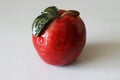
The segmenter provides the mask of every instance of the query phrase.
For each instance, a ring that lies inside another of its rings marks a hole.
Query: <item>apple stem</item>
[[[75,10],[69,10],[67,11],[66,11],[61,15],[62,17],[69,14],[71,15],[78,16],[81,14],[77,11]]]

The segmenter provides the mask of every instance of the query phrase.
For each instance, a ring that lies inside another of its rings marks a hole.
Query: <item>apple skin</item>
[[[60,17],[62,18],[57,18],[53,20],[53,23],[52,21],[40,36],[36,37],[33,34],[32,36],[33,44],[35,48],[39,55],[46,63],[58,66],[66,65],[71,63],[77,59],[77,58],[81,53],[81,52],[83,49],[85,45],[86,41],[86,31],[84,23],[80,17],[78,16],[69,15],[65,15],[65,16]],[[66,10],[59,10],[59,13],[61,14]]]

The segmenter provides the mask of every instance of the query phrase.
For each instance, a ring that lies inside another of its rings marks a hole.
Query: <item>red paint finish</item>
[[[33,34],[32,37],[34,46],[37,51],[39,55],[46,63],[54,65],[64,65],[72,63],[80,54],[84,47],[86,40],[86,31],[85,26],[83,22],[80,17],[71,15],[66,15],[60,18],[58,18],[54,20],[53,21],[47,28],[43,33],[43,34],[37,37],[36,38]],[[61,15],[64,11],[65,10],[60,10]]]

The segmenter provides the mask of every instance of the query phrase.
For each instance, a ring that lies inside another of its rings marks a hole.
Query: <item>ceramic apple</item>
[[[44,61],[49,64],[60,66],[69,64],[76,60],[77,58],[81,53],[85,45],[86,41],[86,32],[85,25],[81,18],[79,16],[79,12],[74,10],[62,10],[58,9],[54,6],[53,6],[46,8],[41,14],[41,15],[36,18],[33,23],[32,28],[32,36],[33,44],[36,50],[39,55],[43,60]]]

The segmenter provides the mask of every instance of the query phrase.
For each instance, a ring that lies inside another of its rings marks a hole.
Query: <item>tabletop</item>
[[[63,0],[65,1],[59,0],[7,0],[0,0],[0,80],[89,80],[120,80],[120,0]],[[33,21],[37,16],[41,14],[41,11],[47,7],[49,6],[56,6],[61,9],[68,9],[66,10],[72,9],[77,10],[80,12],[80,16],[85,23],[87,32],[87,41],[85,46],[81,54],[75,62],[67,66],[54,66],[44,63],[38,55],[33,46],[31,36],[32,33],[31,28]]]

